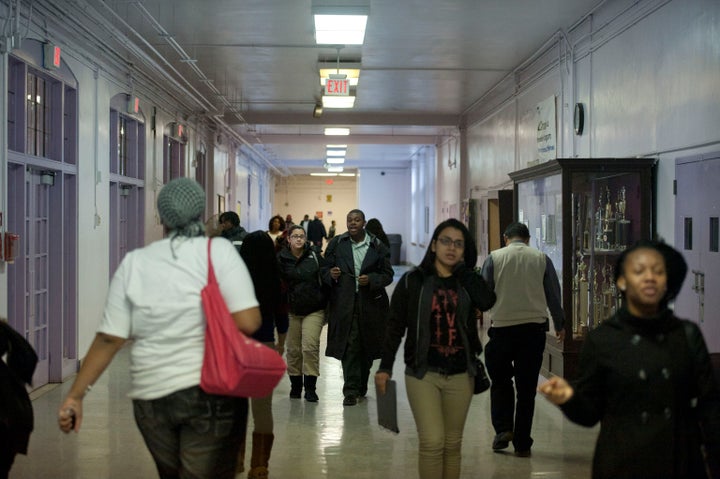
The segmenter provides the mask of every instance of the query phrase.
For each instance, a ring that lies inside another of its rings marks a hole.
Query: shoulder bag
[[[238,329],[226,305],[215,276],[210,254],[211,240],[208,240],[208,281],[201,294],[206,321],[205,347],[200,386],[206,393],[228,396],[259,398],[270,395],[283,376],[286,370],[286,363],[276,351],[245,335]]]
[[[474,394],[479,394],[487,390],[491,387],[491,382],[487,374],[485,367],[480,358],[476,358],[476,374],[474,378]]]

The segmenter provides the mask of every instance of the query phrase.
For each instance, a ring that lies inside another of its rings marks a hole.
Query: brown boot
[[[248,473],[248,479],[264,479],[268,478],[268,465],[274,438],[273,434],[254,433],[252,439],[253,444],[252,448],[251,467],[250,471]]]

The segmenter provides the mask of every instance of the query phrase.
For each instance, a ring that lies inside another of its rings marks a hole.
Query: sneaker
[[[523,458],[527,457],[531,457],[531,450],[529,449],[525,450],[516,450],[514,451],[514,455],[517,457],[523,457]]]
[[[493,441],[492,448],[495,451],[506,449],[509,447],[509,443],[513,440],[513,432],[509,431],[505,431],[500,433],[495,436]]]
[[[343,406],[352,406],[357,405],[358,401],[357,397],[353,396],[346,396],[343,401]]]

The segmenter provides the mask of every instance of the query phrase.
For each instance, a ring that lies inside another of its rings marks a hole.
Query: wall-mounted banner
[[[537,104],[536,108],[537,142],[537,159],[542,162],[557,158],[556,141],[556,110],[555,97],[552,96]]]

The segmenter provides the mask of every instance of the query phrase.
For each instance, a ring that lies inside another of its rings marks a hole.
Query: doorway
[[[8,319],[11,325],[25,337],[34,348],[39,358],[33,379],[33,387],[37,388],[49,382],[58,382],[76,371],[77,348],[76,343],[76,246],[76,209],[75,176],[24,164],[10,163],[8,170],[8,230],[20,235],[18,255],[14,263],[8,266]]]

